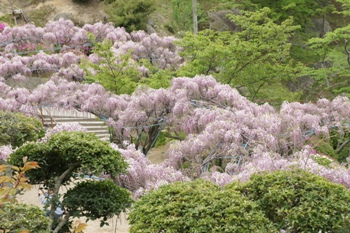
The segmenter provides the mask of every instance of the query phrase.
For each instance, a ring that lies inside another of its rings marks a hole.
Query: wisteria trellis
[[[88,41],[87,33],[92,33],[100,40],[107,38],[113,41],[113,50],[117,55],[133,50],[133,60],[148,57],[157,61],[160,68],[179,66],[182,60],[171,37],[161,38],[155,34],[149,35],[141,31],[128,34],[121,28],[115,28],[109,24],[86,25],[81,28],[75,26],[69,21],[61,20],[47,24],[43,29],[30,25],[15,28],[5,27],[0,34],[0,50],[3,49],[0,59],[0,110],[20,111],[29,115],[37,115],[36,106],[53,105],[87,111],[106,118],[109,125],[114,128],[116,137],[120,143],[113,146],[121,152],[130,165],[128,174],[118,178],[119,182],[134,192],[136,196],[169,182],[189,180],[201,177],[209,179],[221,185],[237,180],[247,180],[252,173],[256,171],[286,169],[297,166],[323,176],[334,182],[340,183],[350,188],[349,170],[347,166],[334,163],[331,167],[324,167],[315,162],[312,156],[316,156],[308,140],[312,136],[329,138],[331,130],[335,130],[342,134],[349,131],[350,105],[349,99],[340,96],[332,100],[321,99],[315,103],[284,103],[278,111],[268,104],[258,105],[249,101],[229,86],[218,83],[213,77],[201,75],[191,78],[183,77],[173,79],[170,89],[155,89],[141,87],[131,95],[113,95],[98,84],[83,84],[84,71],[78,65],[81,57],[86,57],[82,48]],[[157,165],[151,164],[145,156],[152,145],[155,133],[161,130],[176,140],[172,141],[168,153],[168,159]],[[14,79],[20,82],[35,72],[44,72],[50,76],[50,80],[32,90],[8,86],[5,80]],[[43,49],[39,52],[27,48],[27,44],[41,45]],[[12,149],[8,147],[2,149],[2,157],[6,156]],[[52,44],[59,45],[61,49],[55,52]],[[88,57],[93,61],[99,58],[92,54]],[[138,139],[142,133],[144,141]],[[19,51],[29,53],[19,55]]]

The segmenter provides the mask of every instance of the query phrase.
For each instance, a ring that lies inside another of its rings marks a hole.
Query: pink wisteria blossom
[[[0,160],[5,161],[14,150],[11,145],[7,145],[3,146],[0,146]]]

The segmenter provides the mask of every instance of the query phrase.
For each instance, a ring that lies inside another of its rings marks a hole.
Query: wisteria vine
[[[340,164],[333,159],[328,166],[320,164],[317,156],[325,156],[316,152],[310,140],[329,141],[332,136],[343,137],[350,131],[350,102],[348,98],[340,96],[332,100],[321,99],[315,103],[284,103],[278,111],[268,104],[258,105],[241,96],[238,91],[220,83],[210,76],[198,75],[194,78],[182,77],[173,79],[169,89],[155,89],[140,87],[131,95],[116,95],[107,91],[104,87],[96,83],[88,84],[83,82],[84,72],[79,65],[81,59],[86,58],[93,62],[102,59],[94,54],[87,55],[82,48],[89,43],[89,32],[99,41],[106,38],[113,42],[111,50],[118,55],[132,51],[133,61],[146,58],[150,59],[161,68],[177,67],[181,65],[182,60],[178,53],[179,49],[173,43],[175,39],[170,37],[161,38],[155,34],[149,35],[142,31],[130,33],[121,28],[116,28],[109,24],[86,25],[81,28],[75,26],[69,21],[61,20],[49,23],[43,28],[27,25],[20,27],[4,27],[0,32],[0,48],[2,55],[0,59],[0,110],[8,110],[34,116],[38,114],[37,107],[49,105],[65,108],[71,108],[93,113],[105,119],[107,124],[114,129],[114,137],[118,145],[112,145],[115,149],[119,150],[130,165],[128,174],[116,178],[120,184],[130,189],[137,197],[148,191],[170,182],[190,180],[202,177],[213,181],[220,185],[224,185],[236,180],[245,181],[256,171],[269,171],[299,167],[320,175],[334,182],[350,187],[348,163]],[[173,140],[167,153],[168,158],[160,164],[153,164],[145,157],[154,144],[155,137],[160,131]],[[32,89],[9,86],[6,80],[13,79],[19,82],[41,73],[48,77],[48,81]],[[0,155],[3,160],[11,152],[12,148],[3,147]],[[33,45],[35,49],[41,46],[42,50],[38,53],[26,45]],[[341,145],[334,150],[343,150],[345,146]],[[60,46],[60,50],[56,51],[55,46]]]

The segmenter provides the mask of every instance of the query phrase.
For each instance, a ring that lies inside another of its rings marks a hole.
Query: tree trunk
[[[196,0],[192,0],[193,14],[193,24],[194,34],[196,34],[197,36],[198,32],[198,28],[197,13],[197,7]]]

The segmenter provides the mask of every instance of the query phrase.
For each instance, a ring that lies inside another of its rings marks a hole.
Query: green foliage
[[[131,59],[131,55],[132,51],[129,51],[125,54],[118,56],[111,50],[112,44],[109,40],[97,43],[93,42],[95,46],[93,52],[101,58],[96,64],[86,59],[82,61],[80,66],[85,72],[85,80],[89,83],[98,83],[105,87],[108,90],[116,94],[132,94],[139,85],[146,85],[154,89],[165,88],[169,87],[171,79],[175,76],[175,71],[173,68],[159,69],[156,65],[152,65],[149,59],[141,59],[137,61]],[[145,67],[150,71],[146,78],[138,69],[138,67]],[[95,38],[91,38],[92,41],[95,41]]]
[[[338,157],[335,151],[331,145],[329,141],[326,141],[320,140],[315,147],[314,147],[317,153],[324,154],[333,158],[337,160],[338,160]]]
[[[17,233],[24,232],[24,230],[30,230],[30,232],[43,233],[47,232],[46,227],[50,221],[48,217],[46,217],[44,211],[40,208],[33,205],[21,204],[5,203],[0,209],[0,228],[1,232],[6,232]]]
[[[342,4],[342,10],[344,11],[340,12],[336,12],[342,14],[346,16],[350,16],[350,2],[347,0],[334,0],[337,2]]]
[[[160,132],[160,133],[155,144],[155,147],[157,147],[161,146],[166,145],[166,144],[168,141],[165,133],[164,132]]]
[[[103,172],[107,172],[113,175],[125,172],[127,164],[121,156],[119,152],[111,148],[108,142],[102,141],[94,133],[74,132],[65,132],[65,131],[53,135],[46,143],[27,143],[11,154],[8,163],[18,165],[22,163],[21,158],[25,155],[27,155],[29,160],[37,161],[41,168],[37,170],[33,170],[27,173],[28,176],[32,183],[41,183],[43,182],[48,186],[52,187],[54,178],[62,175],[63,173],[68,171],[62,184],[67,184],[75,172],[89,172],[96,175],[99,175]]]
[[[277,232],[270,222],[264,217],[261,211],[257,210],[255,203],[243,198],[238,192],[222,190],[217,186],[208,181],[197,180],[192,182],[179,182],[168,185],[162,186],[158,189],[147,194],[135,203],[129,216],[129,221],[131,225],[130,232],[135,233],[178,232],[199,233],[216,232],[220,233],[225,232],[240,232]]]
[[[192,1],[172,0],[171,0],[172,12],[173,12],[172,17],[172,19],[168,27],[171,27],[170,31],[178,32],[183,31],[193,31],[193,10]],[[201,8],[200,4],[197,1],[197,17],[198,23],[199,25],[207,21],[207,19],[205,11]]]
[[[242,11],[242,15],[228,15],[227,17],[238,25],[242,30],[236,33],[222,32],[216,32],[208,30],[200,32],[198,36],[188,33],[178,44],[184,48],[182,55],[186,58],[186,65],[181,68],[177,75],[192,77],[198,74],[211,74],[220,82],[225,83],[237,88],[244,95],[253,101],[262,102],[270,101],[266,99],[267,93],[261,95],[263,89],[268,90],[273,89],[273,85],[281,85],[285,80],[290,80],[301,75],[304,69],[303,65],[295,62],[290,55],[290,50],[291,46],[290,39],[293,34],[299,27],[293,25],[292,19],[288,19],[277,25],[269,16],[270,10],[265,8],[254,12]]]
[[[91,83],[95,82],[101,84],[108,90],[116,94],[131,94],[136,88],[141,75],[136,66],[130,63],[131,56],[130,53],[125,54],[118,57],[113,53],[111,49],[112,45],[111,41],[105,40],[104,42],[100,42],[95,44],[93,52],[101,58],[98,63],[94,63],[87,60],[82,61],[81,66],[85,72],[85,78],[87,82]]]
[[[132,202],[130,197],[130,193],[125,189],[118,186],[111,181],[107,180],[99,181],[90,180],[88,181],[84,181],[79,183],[74,187],[68,190],[64,197],[63,204],[66,209],[70,212],[72,212],[74,217],[79,217],[84,216],[92,220],[102,218],[101,225],[107,224],[106,220],[114,215],[118,215],[127,208],[129,208]]]
[[[25,156],[23,159],[24,166],[20,167],[8,165],[0,165],[0,220],[0,232],[26,233],[30,231],[35,232],[42,233],[46,232],[46,227],[49,222],[49,218],[45,217],[43,211],[38,207],[32,205],[18,204],[17,201],[16,196],[25,190],[28,190],[32,188],[27,179],[25,173],[30,170],[40,168],[36,162],[27,162],[27,158]]]
[[[154,0],[138,0],[128,1],[120,0],[116,0],[111,3],[106,5],[105,10],[108,15],[108,20],[113,23],[117,26],[123,27],[129,32],[137,30],[145,30],[146,28],[147,19],[150,14],[156,10],[156,5]]]
[[[50,5],[43,5],[39,8],[31,11],[29,15],[30,21],[32,21],[36,26],[40,27],[44,27],[45,25],[48,21],[47,16],[55,12],[56,10],[56,8],[49,4]]]
[[[14,147],[18,147],[28,141],[35,141],[43,137],[45,133],[44,129],[40,121],[34,118],[26,116],[20,113],[14,113],[7,111],[0,111],[0,145],[11,145]]]
[[[238,0],[240,1],[234,0],[221,0],[219,4],[212,9],[215,10],[220,10],[235,9],[237,8],[243,10],[249,10],[254,11],[260,8],[257,6],[258,5],[253,3],[249,0]]]
[[[55,229],[55,233],[62,227],[67,225],[70,216],[77,215],[76,211],[80,210],[77,206],[75,209],[70,201],[70,209],[67,210],[66,217],[62,219],[59,223],[55,222],[54,212],[58,204],[59,194],[59,190],[61,186],[69,183],[73,177],[73,173],[88,173],[98,175],[102,173],[110,174],[112,176],[125,172],[128,165],[124,160],[118,151],[114,150],[109,143],[101,140],[94,133],[74,132],[68,132],[64,131],[53,135],[49,138],[47,142],[27,143],[11,154],[8,162],[17,165],[21,164],[21,157],[26,154],[30,160],[37,161],[42,169],[28,171],[26,174],[32,183],[42,183],[47,187],[53,189],[53,194],[50,200],[51,211],[50,214],[51,222],[47,229]],[[114,195],[116,189],[111,189],[107,192],[103,185],[96,185],[95,189],[88,191],[96,195],[98,191],[100,196]],[[84,209],[80,215],[93,213],[93,209],[88,212]],[[72,191],[73,194],[67,196],[72,199],[76,192]],[[101,205],[99,211],[106,206]],[[86,204],[84,207],[89,208]],[[95,216],[90,214],[89,217]],[[102,187],[102,190],[97,189]],[[108,193],[109,191],[113,194]]]
[[[156,89],[165,88],[169,88],[171,83],[172,78],[175,76],[175,71],[173,71],[170,69],[159,69],[160,70],[156,70],[154,73],[150,73],[150,74],[149,78],[144,78],[140,80],[139,84],[144,84],[150,87],[151,88]],[[150,71],[152,72],[153,69],[151,67]]]
[[[281,1],[269,0],[250,0],[252,3],[257,4],[259,8],[267,7],[272,10],[272,18],[277,21],[281,22],[292,16],[296,23],[303,26],[310,20],[310,17],[323,13],[330,12],[334,9],[333,5],[329,4],[327,0],[316,0],[312,1],[308,0],[285,0]]]
[[[348,156],[349,158],[350,154],[350,130],[349,126],[342,126],[345,127],[341,131],[337,128],[334,128],[331,132],[330,144],[331,144],[336,154],[336,159],[340,162],[345,162]]]
[[[321,177],[302,170],[295,170],[291,171],[279,171],[271,173],[254,174],[249,181],[240,187],[235,186],[234,190],[239,189],[243,195],[256,202],[265,213],[265,215],[276,225],[278,229],[284,229],[288,232],[342,232],[349,232],[350,208],[348,204],[350,200],[350,193],[344,186],[332,183]]]
[[[314,160],[319,164],[325,167],[329,168],[331,166],[332,162],[333,161],[329,158],[323,155],[315,154],[313,157]]]
[[[332,32],[327,32],[323,38],[313,38],[308,41],[308,45],[318,56],[317,65],[314,69],[310,71],[308,75],[312,76],[317,82],[313,91],[319,95],[321,93],[327,97],[333,98],[337,94],[344,94],[350,96],[349,81],[349,75],[350,65],[348,62],[348,54],[347,42],[350,38],[349,32],[350,26],[348,26],[336,29]]]

